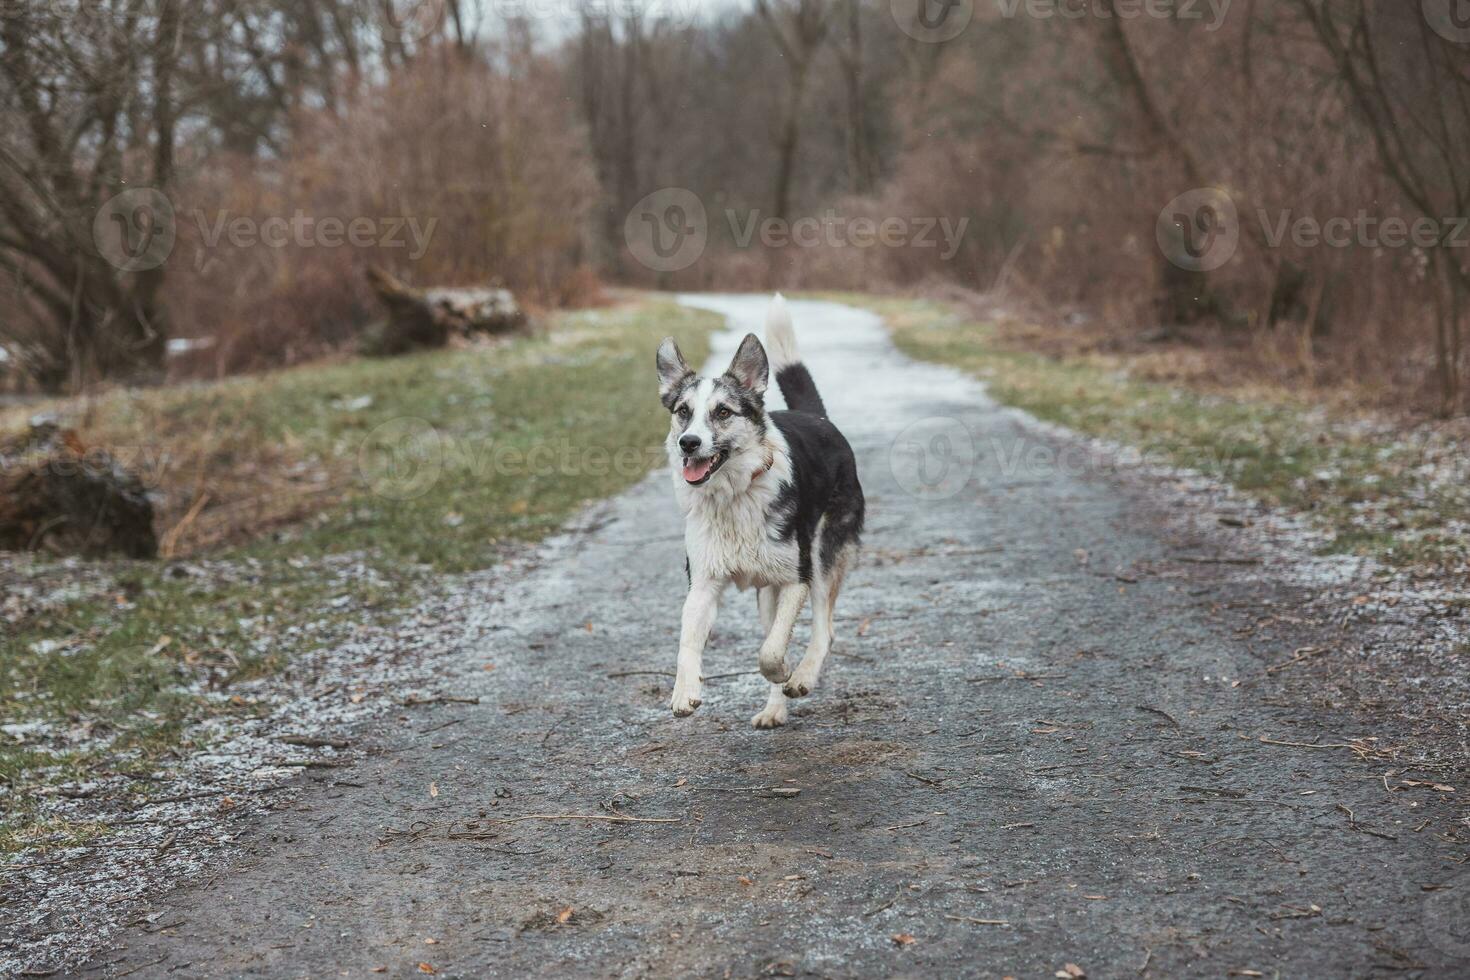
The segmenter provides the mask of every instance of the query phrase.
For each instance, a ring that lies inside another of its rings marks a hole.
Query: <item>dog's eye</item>
[[[721,421],[725,421],[731,418],[734,413],[729,407],[721,407],[716,412],[716,418]]]
[[[680,406],[676,412],[677,417],[682,421],[686,421],[690,418],[691,412],[688,406]]]

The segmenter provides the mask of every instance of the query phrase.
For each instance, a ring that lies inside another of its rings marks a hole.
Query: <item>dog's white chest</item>
[[[686,515],[686,547],[692,570],[712,578],[729,580],[742,589],[794,582],[797,576],[798,550],[794,542],[773,539],[766,518],[766,495],[749,494],[721,501],[715,506],[695,506]]]

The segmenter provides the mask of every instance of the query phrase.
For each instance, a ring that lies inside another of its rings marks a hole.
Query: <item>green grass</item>
[[[1227,482],[1260,501],[1306,514],[1331,537],[1327,552],[1371,555],[1396,565],[1461,565],[1470,554],[1464,523],[1470,519],[1470,490],[1463,481],[1429,479],[1422,468],[1432,466],[1445,473],[1445,461],[1463,453],[1463,447],[1371,426],[1289,394],[1203,392],[1174,384],[1130,379],[1125,366],[1096,357],[1047,357],[1004,342],[994,325],[978,322],[941,303],[840,295],[829,297],[869,308],[884,316],[899,347],[913,357],[953,365],[981,379],[995,398],[1047,421],[1140,450],[1149,458],[1192,469]]]
[[[509,543],[535,540],[556,529],[582,505],[630,486],[663,458],[658,447],[668,422],[657,402],[651,355],[662,337],[675,334],[689,357],[702,361],[719,318],[659,300],[560,317],[545,334],[501,346],[302,367],[259,377],[113,396],[84,434],[116,446],[154,437],[165,455],[199,430],[210,434],[200,461],[243,474],[293,461],[332,474],[330,504],[252,541],[207,554],[207,573],[175,578],[166,562],[103,564],[117,585],[100,598],[72,603],[0,640],[0,720],[91,724],[105,746],[58,756],[0,738],[0,783],[6,784],[0,853],[34,837],[25,829],[36,814],[34,790],[104,762],[112,771],[145,764],[161,752],[200,748],[189,741],[189,725],[206,717],[250,713],[255,707],[229,693],[232,682],[276,672],[302,652],[349,635],[367,619],[386,621],[418,596],[434,575],[469,571],[494,565]]]

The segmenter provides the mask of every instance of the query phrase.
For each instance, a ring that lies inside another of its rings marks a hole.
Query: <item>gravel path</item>
[[[312,772],[294,807],[262,817],[242,836],[240,858],[165,897],[78,976],[491,976],[1068,976],[1363,976],[1380,969],[1453,975],[1470,970],[1470,887],[1463,773],[1410,767],[1425,751],[1413,731],[1386,731],[1318,704],[1288,683],[1315,637],[1290,615],[1298,594],[1167,528],[1142,497],[986,397],[973,381],[896,354],[875,317],[834,304],[794,303],[799,339],[832,414],[858,450],[871,515],[865,555],[838,607],[838,646],[818,689],[778,732],[754,732],[747,721],[763,700],[753,596],[730,593],[706,659],[706,702],[691,719],[674,720],[667,709],[684,578],[678,517],[664,472],[600,509],[592,529],[554,542],[541,566],[493,597],[496,630],[466,653],[442,692],[458,700],[405,708],[359,738],[373,749],[354,767]],[[721,355],[764,313],[763,297],[697,297],[733,320]]]

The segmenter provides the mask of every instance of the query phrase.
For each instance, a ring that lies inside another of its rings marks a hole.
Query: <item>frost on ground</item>
[[[219,871],[228,864],[237,828],[256,814],[291,804],[303,769],[329,774],[361,757],[351,732],[375,718],[458,697],[450,678],[470,668],[464,662],[486,635],[498,629],[498,606],[529,569],[567,549],[581,533],[584,517],[561,536],[512,556],[493,570],[440,580],[430,595],[390,627],[364,627],[356,637],[304,656],[282,675],[233,685],[229,696],[250,703],[254,718],[213,718],[193,728],[190,741],[212,746],[145,776],[146,796],[128,790],[140,777],[99,771],[90,779],[51,785],[38,816],[42,824],[65,825],[86,844],[20,851],[0,867],[0,977],[44,965],[48,970],[79,962],[125,923],[135,921],[135,907],[181,882]],[[106,738],[83,727],[36,722],[5,725],[3,737],[34,751],[58,754],[81,741]]]
[[[356,635],[308,655],[281,676],[233,686],[229,694],[254,704],[255,719],[211,720],[194,733],[211,751],[179,759],[146,779],[147,795],[130,792],[139,779],[103,772],[53,786],[40,816],[70,826],[79,846],[18,853],[0,871],[0,974],[76,964],[136,917],[143,901],[187,880],[228,869],[238,835],[255,815],[293,803],[308,769],[330,784],[363,755],[358,732],[389,714],[410,715],[413,705],[464,696],[464,678],[490,665],[474,662],[517,600],[529,569],[567,559],[582,533],[576,529],[489,572],[435,580],[435,592],[390,626],[359,626]],[[1250,604],[1238,614],[1259,621],[1327,623],[1337,646],[1283,652],[1268,661],[1306,679],[1322,671],[1331,697],[1361,711],[1343,722],[1357,732],[1377,713],[1428,719],[1463,738],[1469,694],[1464,673],[1467,598],[1462,583],[1382,567],[1369,560],[1320,555],[1323,536],[1301,517],[1259,506],[1200,474],[1145,465],[1127,448],[1089,440],[1015,413],[1039,445],[1081,448],[1090,479],[1109,481],[1147,502],[1139,511],[1181,543],[1176,555],[1148,566],[1093,569],[1118,579],[1120,589],[1147,578],[1178,577],[1179,563],[1243,581],[1289,586],[1265,591],[1302,597],[1302,605]],[[835,342],[823,369],[871,376],[862,394],[875,405],[916,398],[915,415],[976,398],[972,378],[937,367],[927,368],[925,392],[882,389],[885,373],[863,367],[868,351],[857,347],[846,366]],[[60,751],[79,740],[106,737],[86,730],[20,723],[3,736],[40,751]],[[861,325],[843,320],[832,329],[845,343]],[[910,417],[899,416],[895,430],[871,435],[894,443]],[[369,613],[348,607],[336,613],[365,623]],[[602,511],[594,507],[580,522],[585,530]],[[886,420],[871,412],[862,424],[881,427]],[[105,577],[83,587],[108,590]],[[171,923],[144,919],[154,931]],[[97,827],[91,840],[76,830]],[[1099,561],[1083,552],[1077,562]],[[874,567],[885,560],[875,547]],[[875,546],[883,539],[875,520]],[[206,574],[230,574],[221,566]]]
[[[1342,642],[1340,649],[1311,651],[1301,661],[1332,675],[1334,684],[1369,707],[1382,707],[1406,718],[1427,718],[1450,727],[1463,748],[1470,749],[1470,569],[1393,567],[1374,558],[1330,553],[1331,535],[1300,512],[1267,506],[1204,474],[1147,460],[1131,447],[1086,437],[1014,410],[1016,420],[1061,444],[1080,448],[1089,471],[1113,475],[1147,496],[1157,514],[1182,537],[1210,541],[1212,549],[1189,560],[1228,569],[1239,580],[1277,583],[1298,589],[1306,602],[1300,609],[1267,611],[1267,617],[1335,624]],[[1442,453],[1442,466],[1423,476],[1438,489],[1466,464]],[[1148,569],[1121,570],[1124,580]]]

